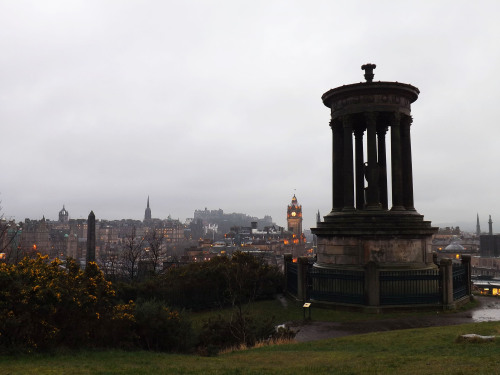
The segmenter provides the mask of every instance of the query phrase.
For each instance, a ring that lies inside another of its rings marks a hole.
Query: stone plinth
[[[431,245],[432,235],[438,230],[428,222],[423,220],[423,216],[418,214],[414,211],[406,214],[387,211],[363,211],[350,213],[334,213],[325,217],[325,221],[318,223],[314,231],[317,237],[317,264],[322,266],[333,265],[363,266],[370,262],[374,262],[381,267],[423,267],[433,264]]]

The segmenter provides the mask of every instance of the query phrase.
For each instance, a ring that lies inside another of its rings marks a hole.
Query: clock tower
[[[288,205],[287,212],[287,218],[288,230],[297,236],[297,238],[301,238],[302,234],[302,209],[301,205],[298,205],[297,199],[294,193],[292,200],[291,205]]]

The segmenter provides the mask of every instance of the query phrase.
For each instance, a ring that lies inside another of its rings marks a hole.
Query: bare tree
[[[7,262],[11,263],[18,262],[22,257],[18,243],[20,234],[20,230],[18,226],[14,220],[5,220],[2,212],[0,215],[0,261]],[[1,202],[0,200],[0,212],[2,211]]]
[[[100,268],[103,272],[105,276],[108,280],[115,280],[118,275],[118,267],[119,263],[118,254],[118,249],[109,242],[100,250],[99,254],[98,263]]]
[[[150,228],[146,233],[144,238],[147,245],[146,252],[146,256],[149,261],[152,265],[153,271],[155,274],[159,272],[162,259],[164,252],[163,246],[164,242],[164,235],[162,229]]]
[[[124,274],[130,279],[128,280],[133,280],[137,278],[138,265],[141,258],[143,254],[143,247],[144,237],[136,237],[136,229],[134,226],[130,234],[125,236],[122,243],[121,250],[121,256]]]

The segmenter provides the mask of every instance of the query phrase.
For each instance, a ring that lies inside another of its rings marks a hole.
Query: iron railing
[[[452,268],[453,270],[453,301],[460,299],[464,297],[468,294],[468,289],[469,289],[467,284],[468,280],[467,275],[467,265],[463,264],[453,264]]]
[[[297,296],[298,292],[298,268],[296,263],[291,262],[287,262],[286,267],[286,291],[290,294],[296,296]]]
[[[386,305],[424,304],[437,304],[441,303],[441,277],[438,269],[434,270],[416,270],[394,271],[380,271],[380,305]]]
[[[313,300],[332,302],[355,304],[364,304],[364,271],[331,269],[326,269],[310,267],[308,274],[308,286],[309,298]]]
[[[368,271],[363,269],[344,269],[315,267],[311,264],[301,264],[286,262],[286,289],[289,294],[301,299],[308,300],[361,305],[368,303],[368,297],[373,298],[377,306],[428,305],[438,305],[449,304],[447,290],[453,283],[453,302],[470,294],[470,285],[468,285],[468,264],[450,264],[452,271],[452,275],[448,274],[445,268],[410,270],[377,270],[377,285],[368,285],[366,277]],[[298,275],[299,271],[304,273],[303,278]],[[303,284],[299,286],[299,278]],[[452,276],[452,280],[447,279]]]

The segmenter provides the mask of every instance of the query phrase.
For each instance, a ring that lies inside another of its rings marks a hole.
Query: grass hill
[[[72,374],[219,374],[359,374],[500,374],[497,357],[500,350],[500,338],[492,342],[462,342],[458,339],[460,335],[472,333],[483,335],[500,335],[500,322],[487,322],[460,325],[379,332],[311,342],[269,346],[231,352],[213,357],[207,357],[138,351],[60,351],[56,353],[12,356],[0,356],[0,375],[29,374],[45,375]],[[267,301],[254,304],[252,312],[258,314],[280,314],[285,319],[301,319],[301,310],[294,306],[284,307],[274,301]],[[374,324],[382,317],[357,313],[346,313],[324,310],[315,310],[315,320],[355,321],[365,319],[373,319]],[[197,316],[199,322],[208,317],[208,312]]]

